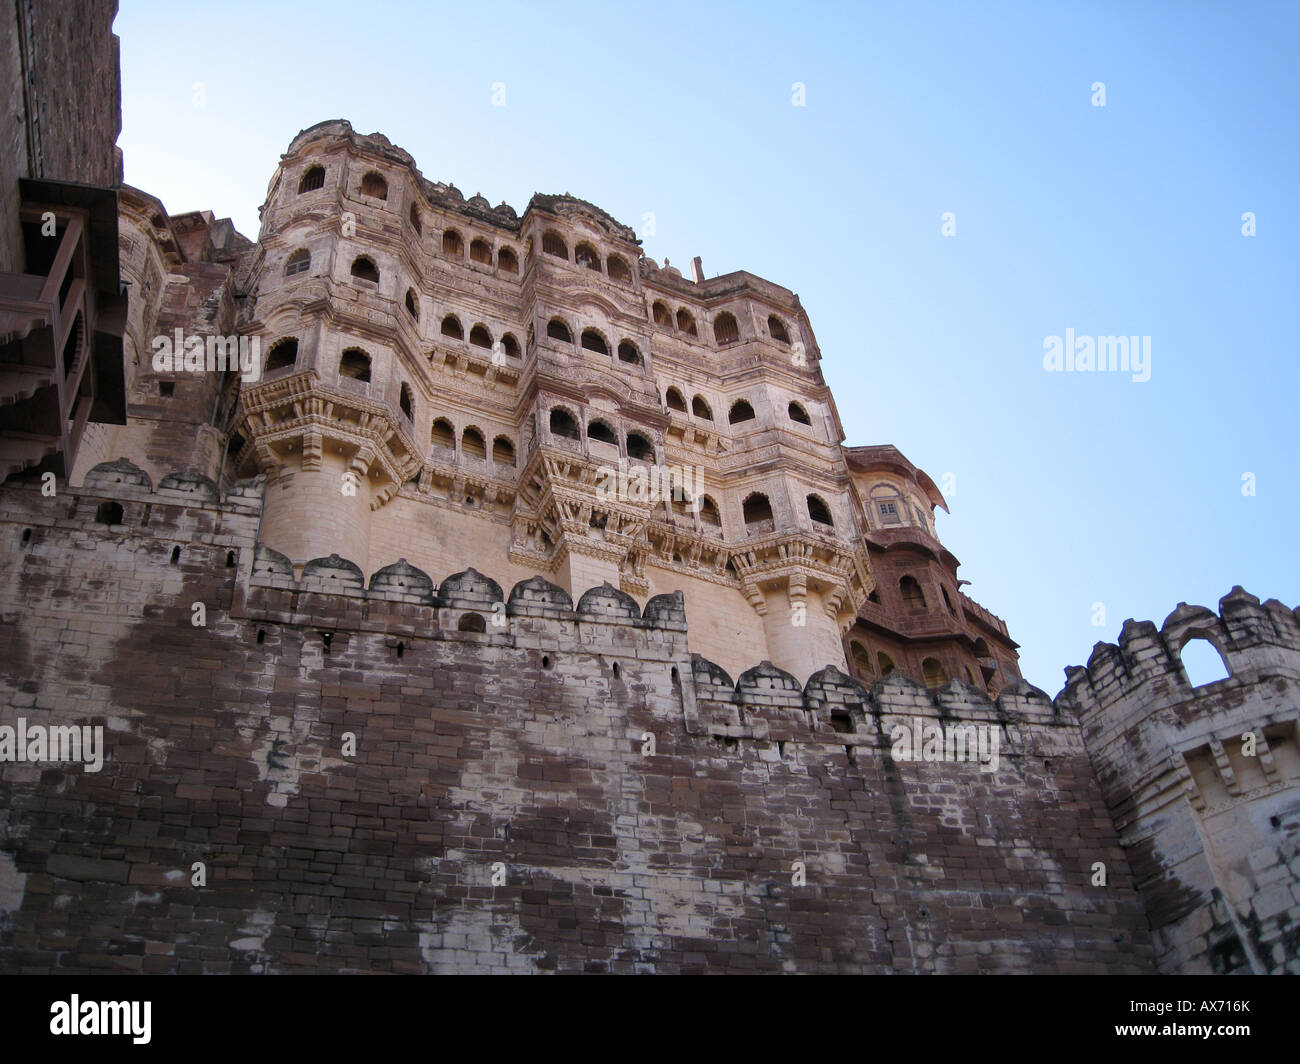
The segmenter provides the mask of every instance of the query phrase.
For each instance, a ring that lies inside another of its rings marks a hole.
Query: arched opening
[[[438,418],[433,423],[431,434],[431,445],[453,451],[455,446],[455,432],[454,427],[446,418]]]
[[[283,273],[285,277],[306,273],[310,269],[311,261],[310,252],[306,249],[297,249],[286,261]]]
[[[608,276],[613,280],[620,283],[628,284],[632,283],[632,275],[627,261],[618,255],[609,255],[606,264]]]
[[[417,235],[422,234],[422,224],[419,211],[417,204],[413,202],[410,206],[409,211],[409,219],[411,226]]]
[[[493,261],[491,248],[487,241],[481,238],[476,238],[471,242],[470,249],[470,257],[472,261],[487,265],[491,265]]]
[[[486,459],[486,447],[484,438],[481,432],[474,428],[467,428],[463,433],[461,439],[461,453],[465,456],[477,459]]]
[[[275,343],[270,350],[266,361],[265,370],[267,372],[293,367],[296,363],[298,352],[298,342],[296,338],[285,338]]]
[[[899,587],[905,607],[913,609],[924,609],[926,605],[924,593],[918,581],[909,574],[900,579]]]
[[[363,177],[361,183],[361,193],[382,200],[387,200],[388,190],[388,185],[383,176],[374,171],[369,171]]]
[[[507,357],[517,359],[521,357],[521,353],[520,346],[516,338],[510,333],[505,333],[501,339],[503,350]]]
[[[499,250],[497,258],[498,269],[503,272],[511,274],[517,274],[519,269],[517,255],[512,249],[504,247]]]
[[[543,253],[566,260],[569,258],[567,244],[559,234],[553,231],[548,231],[543,234],[542,247]]]
[[[703,496],[700,501],[699,516],[702,524],[716,528],[721,528],[720,512],[716,503],[710,496]]]
[[[323,188],[326,173],[324,168],[318,165],[313,165],[305,171],[300,181],[298,188],[299,194]]]
[[[460,618],[457,625],[457,630],[463,632],[477,633],[481,634],[486,632],[486,628],[485,619],[480,615],[476,613],[465,613]]]
[[[596,272],[601,272],[601,267],[599,253],[588,243],[579,243],[575,249],[575,262],[580,266]]]
[[[443,232],[442,243],[442,250],[445,257],[462,258],[464,253],[464,242],[460,233],[454,229],[449,229]]]
[[[901,509],[902,501],[897,489],[887,484],[874,485],[869,494],[872,506],[874,506],[873,523],[877,525],[898,525],[903,523]]]
[[[617,436],[605,422],[598,420],[593,420],[588,423],[587,430],[588,439],[593,439],[605,443],[617,446]]]
[[[855,640],[851,644],[851,651],[850,655],[854,670],[860,678],[870,679],[874,676],[874,672],[869,653],[862,644]]]
[[[730,312],[723,312],[714,320],[714,329],[715,341],[720,344],[732,342],[739,339],[739,332],[737,320]]]
[[[549,422],[551,435],[576,440],[580,439],[578,424],[573,416],[561,408],[555,408],[551,410]]]
[[[797,402],[791,401],[788,407],[788,416],[791,421],[805,425],[811,425],[810,417],[802,405]]]
[[[671,329],[673,326],[673,320],[670,312],[665,304],[660,301],[656,301],[653,305],[652,312],[654,321],[657,325]]]
[[[809,516],[814,523],[833,527],[833,519],[829,507],[820,497],[810,494],[806,500]]]
[[[880,672],[881,676],[887,676],[897,668],[896,664],[888,654],[881,652],[878,657]]]
[[[492,459],[493,463],[513,467],[515,463],[515,449],[513,443],[507,438],[503,436],[497,436],[493,442]]]
[[[728,417],[730,424],[735,424],[755,420],[755,413],[751,404],[747,401],[742,399],[737,401],[731,406]]]
[[[371,378],[371,359],[362,349],[350,348],[342,352],[339,365],[339,376],[362,382],[369,382]]]
[[[474,346],[489,349],[492,347],[492,338],[490,333],[486,327],[480,323],[476,323],[472,328],[469,335],[469,343]]]
[[[696,395],[692,401],[692,412],[695,417],[712,421],[712,416],[711,409],[702,396]]]
[[[956,611],[948,592],[947,588],[940,584],[941,594],[948,610],[952,615],[956,616]]]
[[[412,319],[418,321],[419,317],[418,307],[415,294],[412,289],[408,289],[405,296],[405,306],[408,313]]]
[[[772,531],[774,526],[774,517],[770,502],[767,496],[761,493],[754,493],[745,499],[743,506],[743,518],[748,531]]]
[[[441,335],[457,340],[463,340],[464,336],[463,327],[456,316],[448,314],[443,320],[440,329]]]
[[[413,421],[413,407],[411,393],[407,384],[403,383],[400,388],[399,401],[399,407],[405,418],[409,421]]]
[[[669,409],[685,413],[687,409],[683,396],[676,388],[670,387],[665,394],[665,403]]]
[[[547,337],[568,343],[572,343],[571,333],[566,323],[560,319],[554,318],[549,321],[547,327]]]
[[[379,271],[372,260],[365,256],[359,256],[353,262],[351,268],[351,276],[372,283],[378,284],[380,277]]]
[[[684,308],[680,308],[677,313],[677,327],[679,331],[692,336],[698,335],[693,316]]]
[[[108,525],[119,525],[123,522],[124,510],[122,505],[116,502],[106,501],[97,506],[95,518],[96,523]]]
[[[609,355],[608,345],[600,333],[593,329],[585,329],[581,335],[581,348],[607,356]]]
[[[627,438],[627,453],[629,458],[646,461],[653,461],[655,456],[654,447],[649,439],[637,432],[629,432]]]
[[[625,340],[619,343],[617,350],[617,354],[620,361],[628,364],[641,365],[641,357],[638,350],[634,344],[629,341]]]
[[[932,690],[942,686],[948,682],[948,677],[945,669],[938,659],[929,656],[922,662],[923,678],[926,687]]]
[[[1189,683],[1192,687],[1199,687],[1229,678],[1231,674],[1222,655],[1214,643],[1203,637],[1194,637],[1184,644],[1179,655],[1180,661]]]
[[[785,324],[775,314],[768,317],[768,328],[770,336],[775,340],[784,344],[789,344],[789,336]]]

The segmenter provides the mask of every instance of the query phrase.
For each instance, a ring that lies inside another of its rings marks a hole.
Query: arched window
[[[609,349],[603,337],[595,329],[585,329],[581,335],[581,348],[607,356],[609,355]]]
[[[511,249],[507,247],[502,247],[498,253],[497,260],[498,269],[503,272],[514,274],[518,274],[518,259],[516,253]]]
[[[283,273],[286,278],[307,272],[310,268],[311,262],[310,252],[306,249],[297,249],[286,261]]]
[[[598,420],[590,420],[587,427],[587,437],[605,443],[617,446],[617,436],[605,422]]]
[[[791,401],[788,407],[788,415],[791,421],[806,425],[811,425],[810,419],[808,414],[801,404]]]
[[[809,494],[806,500],[808,512],[811,519],[815,523],[833,527],[833,519],[829,507],[819,496]]]
[[[469,335],[469,343],[477,347],[490,349],[493,344],[491,335],[487,328],[481,323],[477,323],[472,328]]]
[[[1192,687],[1199,687],[1229,678],[1231,674],[1222,655],[1214,643],[1203,637],[1191,638],[1182,648],[1179,657],[1188,681]]]
[[[755,413],[751,405],[747,400],[738,400],[731,406],[728,417],[730,425],[748,421],[755,420]]]
[[[481,634],[486,632],[486,623],[484,618],[479,614],[471,612],[467,612],[460,617],[457,626],[457,630],[462,632],[479,633]]]
[[[454,426],[447,420],[443,418],[437,418],[433,424],[431,434],[431,442],[433,446],[453,450],[455,446],[455,433]]]
[[[363,176],[361,184],[361,192],[366,195],[383,200],[387,200],[388,188],[386,180],[378,172],[370,171]]]
[[[715,501],[710,496],[702,496],[699,511],[701,523],[711,527],[720,528],[721,524],[719,509]]]
[[[551,434],[555,436],[572,439],[580,439],[578,425],[573,416],[561,408],[552,408],[549,421]]]
[[[351,275],[356,278],[377,284],[380,278],[380,274],[374,263],[369,257],[359,256],[353,262],[351,268]]]
[[[411,393],[406,383],[403,383],[400,388],[399,401],[399,407],[402,413],[408,421],[413,420],[413,409]]]
[[[547,327],[547,337],[568,343],[572,343],[571,333],[565,322],[557,318],[549,320]]]
[[[463,340],[464,336],[463,328],[457,317],[449,314],[443,319],[440,329],[441,335],[458,340]]]
[[[491,265],[493,260],[491,248],[487,241],[481,238],[476,238],[471,242],[470,249],[470,257],[472,261],[487,265]]]
[[[647,461],[653,461],[655,456],[654,448],[649,439],[637,432],[629,432],[627,436],[627,453],[629,458]]]
[[[665,394],[665,402],[669,409],[681,412],[686,412],[686,405],[682,395],[676,388],[670,387]]]
[[[703,397],[697,394],[692,401],[692,413],[698,418],[712,421],[712,416],[711,409]]]
[[[568,260],[568,250],[567,245],[562,237],[553,231],[548,231],[543,234],[542,249],[545,254]]]
[[[918,609],[924,609],[926,605],[924,593],[918,581],[910,575],[905,575],[900,580],[899,586],[904,604],[907,608]]]
[[[677,313],[677,327],[679,331],[692,336],[698,335],[695,323],[692,315],[684,308],[680,308]]]
[[[774,524],[773,512],[768,497],[760,493],[755,493],[746,498],[743,505],[744,522],[748,530],[755,531],[771,531]]]
[[[788,332],[783,322],[775,314],[768,317],[768,327],[769,333],[774,340],[785,344],[789,344],[789,337]]]
[[[739,339],[739,332],[737,320],[730,312],[723,312],[714,320],[714,329],[715,341],[720,344],[731,342]]]
[[[898,525],[903,523],[904,505],[897,489],[887,484],[878,484],[870,490],[871,507],[874,507],[873,522],[876,526],[885,525]]]
[[[418,305],[414,291],[412,289],[408,289],[405,296],[405,306],[407,311],[411,318],[418,321],[419,317]]]
[[[478,459],[486,459],[486,447],[484,438],[481,432],[474,428],[467,428],[463,433],[461,439],[461,449],[462,455]]]
[[[106,501],[97,506],[95,519],[96,523],[108,525],[119,525],[123,522],[124,510],[122,505],[116,502]]]
[[[516,338],[511,333],[507,333],[502,336],[501,341],[504,352],[509,358],[517,359],[521,357],[521,352],[519,344]]]
[[[515,449],[513,443],[507,438],[503,436],[497,436],[493,443],[492,454],[492,461],[496,464],[511,466],[515,466]]]
[[[464,254],[464,240],[456,229],[449,229],[444,232],[442,239],[442,249],[444,256],[455,258],[462,258]]]
[[[292,367],[296,364],[298,352],[298,340],[294,338],[285,338],[275,343],[269,351],[265,367],[266,372]]]
[[[948,592],[947,588],[941,584],[940,587],[942,596],[946,606],[950,613],[956,616],[956,611]]]
[[[636,365],[641,365],[641,357],[638,350],[634,344],[629,341],[625,340],[619,343],[617,350],[618,357],[621,362]]]
[[[579,243],[575,249],[575,262],[580,266],[596,272],[601,272],[601,264],[599,254],[589,243]]]
[[[369,356],[363,351],[357,348],[349,348],[342,352],[339,365],[339,374],[341,378],[347,378],[362,382],[369,382],[371,378],[371,361]]]
[[[948,682],[948,676],[943,666],[937,658],[929,657],[922,662],[923,676],[926,687],[932,690],[937,688]]]
[[[867,679],[873,678],[874,674],[869,653],[862,644],[855,640],[851,644],[851,651],[850,655],[855,672],[861,677]]]
[[[298,193],[300,194],[322,188],[325,181],[325,169],[317,164],[305,170],[298,187]]]
[[[655,324],[671,329],[673,326],[673,320],[670,312],[665,304],[660,301],[656,301],[653,305],[652,311]]]
[[[606,264],[608,276],[613,280],[620,283],[628,284],[632,283],[632,275],[626,260],[617,255],[609,255]]]
[[[893,660],[888,654],[881,652],[878,656],[880,672],[881,676],[888,676],[891,672],[895,671],[897,667]]]
[[[411,202],[409,210],[409,219],[411,226],[418,235],[422,233],[422,225],[418,206],[415,202]]]

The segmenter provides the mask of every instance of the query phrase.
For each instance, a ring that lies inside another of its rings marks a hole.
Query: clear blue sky
[[[938,527],[974,597],[1008,622],[1028,679],[1055,695],[1065,666],[1084,663],[1097,639],[1115,640],[1126,616],[1161,622],[1180,600],[1215,607],[1232,585],[1300,605],[1296,558],[1300,295],[1297,213],[1300,9],[1295,3],[499,4],[351,3],[190,5],[123,1],[114,27],[122,43],[125,180],[159,196],[172,212],[209,208],[251,236],[277,158],[298,131],[326,118],[347,118],[359,132],[380,131],[412,154],[425,176],[522,210],[533,192],[572,192],[638,229],[647,210],[657,221],[645,253],[684,268],[699,254],[709,275],[743,268],[798,291],[810,315],[850,445],[891,442],[936,479],[956,483]],[[1150,336],[1152,376],[1045,372],[1044,338],[1074,334]],[[941,236],[941,214],[955,212],[956,236]],[[492,107],[492,83],[505,83],[506,106]],[[1241,235],[1245,211],[1256,215],[1257,236]],[[793,83],[806,85],[806,107],[792,106]],[[1096,81],[1105,83],[1106,107],[1091,105]],[[1242,474],[1255,474],[1256,495],[1242,495]],[[1096,602],[1105,603],[1105,625],[1092,625]]]

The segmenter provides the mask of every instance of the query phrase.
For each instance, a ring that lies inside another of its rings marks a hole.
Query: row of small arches
[[[663,301],[655,301],[652,306],[652,318],[655,324],[667,330],[674,331],[698,338],[698,332],[693,315],[684,307],[678,309],[675,316]],[[740,339],[739,325],[735,315],[724,310],[713,320],[714,341],[720,345],[734,342]],[[785,345],[790,343],[788,330],[785,324],[776,314],[768,316],[768,334],[778,342]]]
[[[863,679],[872,679],[878,674],[873,666],[870,653],[860,642],[854,639],[851,643],[850,655],[855,672]],[[950,678],[940,659],[933,657],[926,657],[922,663],[923,680],[927,688],[935,690],[947,683]],[[899,668],[890,655],[882,651],[877,654],[879,676],[885,677]],[[975,684],[974,676],[968,665],[965,669],[967,681]]]
[[[360,188],[361,194],[384,201],[388,200],[388,184],[385,178],[376,171],[369,171],[362,177]],[[442,235],[442,249],[445,257],[463,258],[465,253],[465,239],[457,229],[447,229]],[[299,183],[299,194],[320,189],[324,186],[326,174],[324,167],[318,165],[307,168]],[[493,265],[493,256],[491,245],[484,239],[480,237],[472,239],[469,245],[470,259],[482,264]],[[519,272],[518,256],[512,248],[504,245],[496,254],[496,266],[503,272],[514,274]],[[412,227],[417,234],[422,234],[423,228],[418,204],[413,201],[409,209],[409,219]],[[293,272],[303,272],[305,266]],[[291,275],[286,268],[286,275]]]
[[[542,250],[544,254],[575,263],[579,266],[594,272],[606,274],[610,279],[620,283],[631,285],[633,278],[629,263],[621,256],[612,253],[606,257],[603,270],[601,255],[595,247],[586,242],[579,242],[576,246],[571,260],[568,246],[563,236],[553,230],[546,230],[542,237]]]
[[[579,421],[573,413],[561,406],[556,406],[550,410],[549,425],[551,434],[557,437],[578,440],[582,438]],[[630,430],[626,435],[626,451],[630,458],[647,461],[655,461],[655,451],[652,442],[640,432]],[[592,418],[587,422],[586,437],[602,443],[618,446],[618,434],[601,418]]]
[[[463,456],[485,460],[488,456],[485,434],[473,426],[463,429],[460,438],[460,451]],[[431,430],[430,442],[434,447],[449,450],[456,450],[456,431],[454,425],[447,418],[439,417],[434,420]],[[505,435],[498,435],[492,442],[491,459],[493,463],[513,467],[515,463],[515,448],[513,442]]]
[[[746,400],[742,399],[734,401],[728,412],[728,424],[736,424],[754,420],[756,415],[752,405]],[[682,393],[675,387],[670,387],[665,391],[664,402],[668,409],[683,413],[687,412],[687,406]],[[713,421],[713,416],[711,407],[702,395],[697,394],[692,399],[690,411],[694,416],[702,420]],[[796,401],[791,401],[787,408],[787,414],[790,420],[803,425],[811,425],[811,420],[805,408]]]

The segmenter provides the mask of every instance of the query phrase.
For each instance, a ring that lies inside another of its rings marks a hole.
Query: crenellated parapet
[[[1077,718],[1123,846],[1128,849],[1156,936],[1159,963],[1165,971],[1300,972],[1300,801],[1300,625],[1296,610],[1235,587],[1219,601],[1219,612],[1181,602],[1158,629],[1152,622],[1125,621],[1117,644],[1098,643],[1084,668],[1070,668],[1055,705]],[[1220,654],[1227,675],[1193,687],[1180,656],[1192,640],[1204,640]]]

